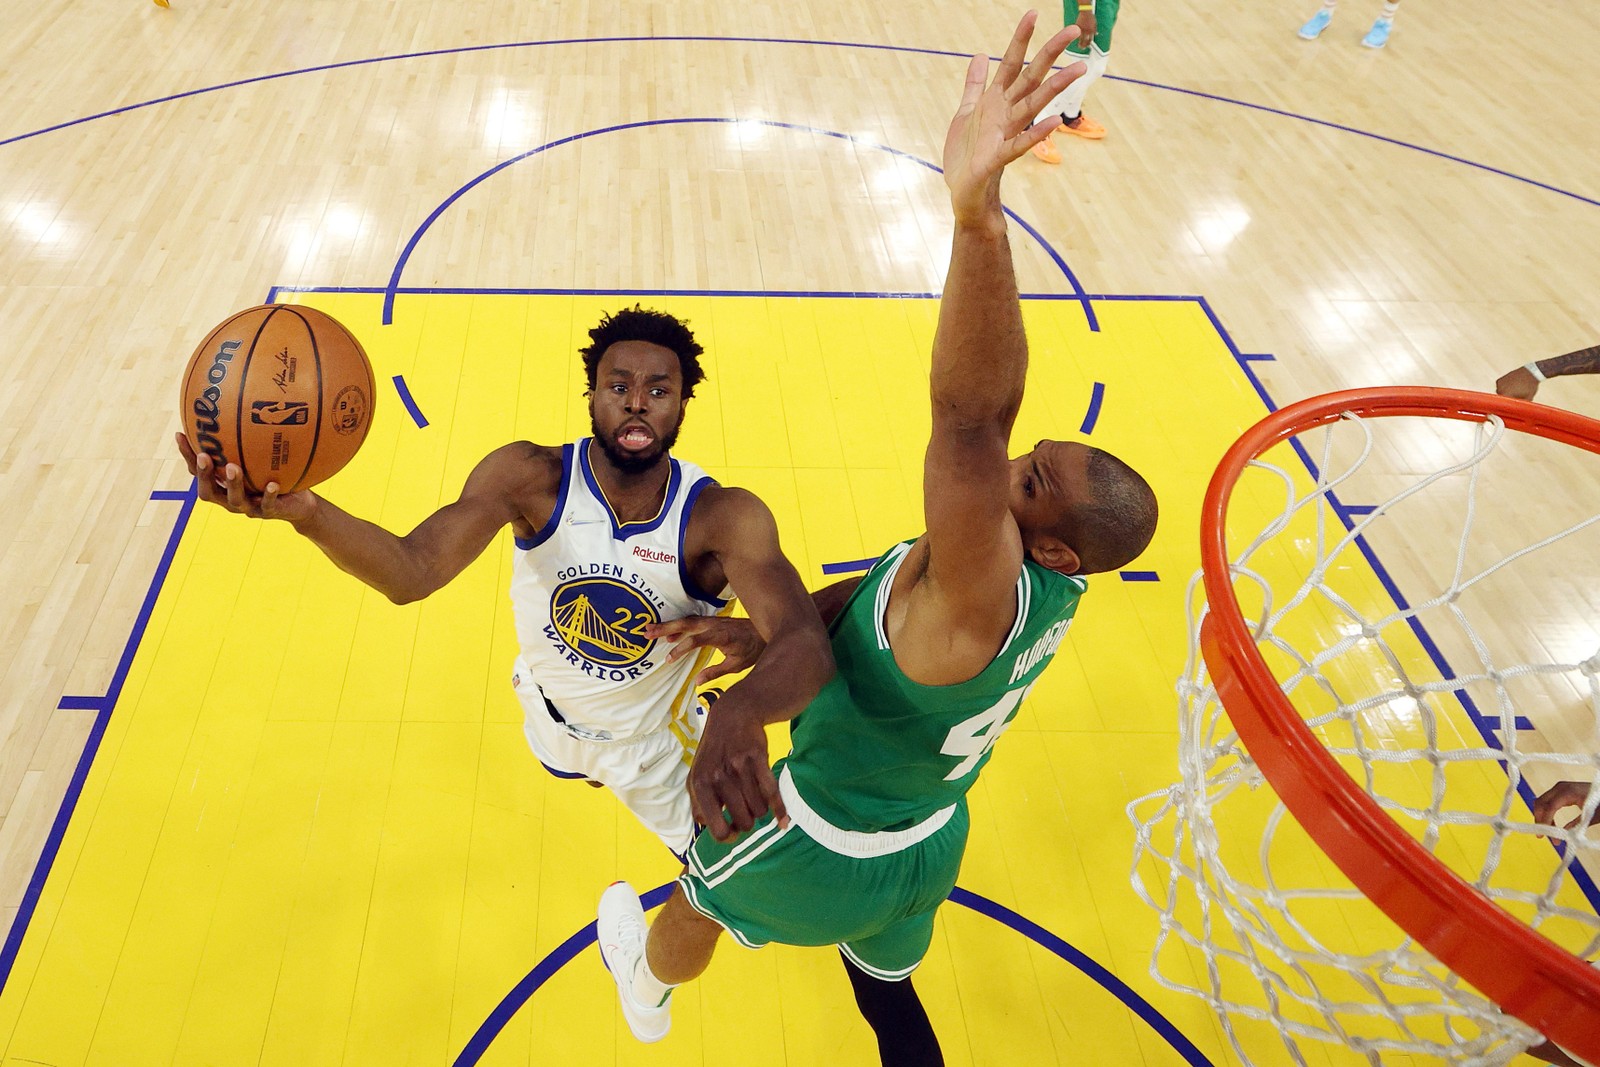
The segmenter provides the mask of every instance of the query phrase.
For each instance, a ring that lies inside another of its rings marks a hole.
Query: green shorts
[[[781,829],[769,813],[736,842],[720,843],[702,832],[690,850],[686,872],[677,880],[691,906],[726,929],[742,945],[755,949],[770,942],[806,946],[837,945],[846,956],[872,976],[891,981],[907,978],[925,955],[932,938],[934,914],[955,885],[970,823],[964,799],[908,830],[871,834],[840,830],[824,822],[801,801],[780,765],[779,780],[792,823]]]
[[[1120,0],[1095,0],[1096,33],[1091,43],[1103,54],[1109,54],[1114,26],[1119,12]],[[1070,26],[1077,21],[1077,6],[1075,0],[1064,0],[1064,24]],[[1089,54],[1089,42],[1075,42],[1067,48],[1067,52],[1080,57]]]

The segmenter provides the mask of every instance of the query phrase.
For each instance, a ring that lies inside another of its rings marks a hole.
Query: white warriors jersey
[[[666,728],[676,713],[681,718],[695,698],[691,681],[703,657],[687,656],[664,666],[672,644],[645,636],[645,625],[692,615],[718,614],[729,601],[699,589],[683,563],[683,542],[692,508],[705,487],[716,483],[697,466],[669,457],[670,471],[661,510],[651,519],[628,523],[618,521],[590,467],[588,437],[563,447],[563,472],[553,514],[531,539],[517,537],[510,591],[522,659],[533,679],[573,734],[600,740],[634,738]]]

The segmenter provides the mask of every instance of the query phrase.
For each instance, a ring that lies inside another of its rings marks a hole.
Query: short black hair
[[[598,325],[589,331],[590,345],[579,350],[585,367],[588,391],[593,392],[597,381],[598,365],[605,351],[614,344],[625,341],[642,341],[669,349],[678,356],[683,382],[683,398],[693,397],[695,388],[705,377],[698,358],[705,350],[696,340],[687,322],[664,312],[646,309],[636,304],[632,309],[623,309],[613,314],[603,315]]]
[[[1109,452],[1091,446],[1086,464],[1087,500],[1075,504],[1064,518],[1057,535],[1079,555],[1079,574],[1100,573],[1119,569],[1137,558],[1152,540],[1158,522],[1158,506],[1154,492],[1144,478],[1130,466]]]

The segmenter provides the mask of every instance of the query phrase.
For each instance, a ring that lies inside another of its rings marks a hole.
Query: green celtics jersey
[[[1025,560],[1016,585],[1017,615],[1013,627],[995,659],[976,677],[957,685],[927,686],[911,681],[898,669],[883,623],[894,577],[910,548],[909,542],[895,546],[873,565],[833,624],[831,638],[838,672],[794,722],[788,768],[798,792],[820,816],[841,829],[871,831],[903,829],[960,800],[975,781],[996,740],[1014,718],[1021,701],[1060,645],[1087,584],[1082,578],[1065,576]]]

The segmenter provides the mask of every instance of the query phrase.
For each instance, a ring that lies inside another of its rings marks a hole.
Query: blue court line
[[[153,501],[181,501],[187,499],[190,494],[186,491],[162,490],[156,490],[150,494],[149,499]]]
[[[1139,571],[1125,570],[1119,572],[1121,580],[1125,582],[1159,582],[1158,571]]]
[[[821,568],[823,575],[858,573],[868,571],[879,557],[871,557],[864,559],[825,564]]]
[[[1041,945],[1100,985],[1148,1025],[1193,1067],[1214,1067],[1210,1060],[1149,1002],[1097,961],[1050,931],[990,899],[956,886],[947,899],[996,921]],[[544,983],[596,940],[596,925],[592,921],[565,940],[547,955],[503,997],[452,1062],[452,1067],[474,1067],[509,1021]],[[665,903],[675,883],[670,881],[640,896],[646,913]]]
[[[98,749],[165,580],[197,499],[193,484],[182,497],[183,504],[141,605],[132,630],[116,666],[106,695],[102,698],[64,697],[58,707],[97,711],[96,717],[48,834],[0,954],[0,991],[7,985],[21,942],[30,923]]]
[[[392,379],[401,401],[418,428],[424,428],[430,424],[422,414],[416,404],[408,387],[403,379],[403,375],[395,374]]]
[[[1115,996],[1159,1035],[1192,1067],[1213,1067],[1210,1060],[1153,1006],[1112,972],[1063,939],[1021,915],[995,902],[958,886],[952,890],[949,899],[997,921],[1031,939],[1067,962]]]
[[[1080,434],[1087,435],[1092,433],[1099,416],[1105,392],[1105,385],[1097,380],[1093,384],[1089,404],[1083,421],[1080,427]]]
[[[601,135],[665,126],[750,124],[832,138],[860,147],[871,148],[917,164],[937,174],[944,173],[937,165],[905,151],[842,132],[799,124],[769,120],[741,119],[718,116],[701,116],[637,121],[584,131],[547,142],[505,160],[483,171],[458,188],[433,209],[408,240],[396,261],[384,299],[381,321],[385,325],[392,325],[395,296],[406,265],[422,238],[439,218],[465,194],[491,177],[518,163],[553,149]],[[1099,325],[1090,300],[1065,260],[1034,227],[1009,208],[1003,208],[1005,215],[1036,240],[1060,269],[1083,310],[1091,332],[1099,332]]]
[[[283,291],[309,293],[382,294],[392,292],[399,295],[513,295],[707,297],[905,299],[938,299],[941,294],[934,292],[855,291],[843,290],[679,289],[507,287],[409,286],[285,286]],[[1054,294],[1062,299],[1078,299],[1074,295]]]
[[[1242,354],[1239,358],[1245,361],[1254,362],[1276,361],[1276,355],[1262,353],[1260,354]]]
[[[556,39],[454,47],[336,62],[252,77],[172,94],[77,118],[0,140],[0,147],[71,127],[152,106],[224,90],[285,78],[382,63],[510,49],[574,45],[683,42],[770,44],[869,50],[957,59],[970,59],[969,53],[938,49],[859,42],[808,39],[705,35],[631,36]],[[1498,168],[1401,140],[1282,109],[1209,93],[1121,75],[1104,75],[1107,80],[1228,104],[1367,138],[1501,176],[1598,207],[1600,200]]]
[[[1532,731],[1536,728],[1529,719],[1523,716],[1518,715],[1513,717],[1513,729],[1520,731]],[[1497,732],[1503,729],[1503,717],[1496,715],[1484,715],[1483,720],[1484,724],[1491,730]]]

